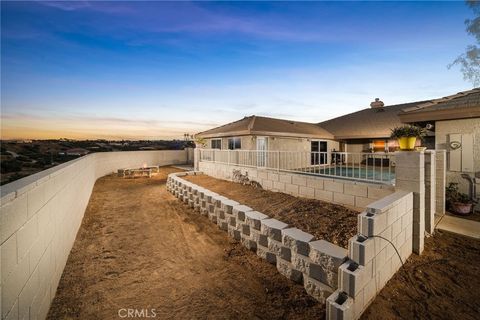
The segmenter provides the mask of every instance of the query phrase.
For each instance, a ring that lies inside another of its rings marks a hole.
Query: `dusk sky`
[[[466,34],[464,20],[473,14],[463,2],[243,2],[59,2],[1,2],[1,139],[22,138],[72,138],[141,139],[182,138],[184,132],[194,133],[253,114],[311,122],[318,122],[366,107],[376,97],[382,98],[386,105],[440,97],[471,89],[471,84],[464,81],[459,69],[446,67],[475,40]]]

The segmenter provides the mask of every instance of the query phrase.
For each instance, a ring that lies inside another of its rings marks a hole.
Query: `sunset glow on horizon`
[[[1,1],[1,139],[111,139],[182,139],[184,133],[192,134],[254,114],[300,121],[319,122],[367,107],[374,98],[380,97],[387,105],[442,97],[471,88],[457,68],[446,68],[473,41],[465,32],[464,20],[473,15],[463,2],[224,2],[189,2],[77,1],[61,2],[35,1],[29,2]]]

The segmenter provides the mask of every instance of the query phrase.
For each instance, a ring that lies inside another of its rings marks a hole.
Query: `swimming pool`
[[[335,176],[355,179],[370,180],[381,182],[393,183],[395,178],[394,168],[390,168],[390,172],[388,167],[384,168],[363,167],[357,168],[359,167],[338,166],[340,167],[326,168],[310,168],[309,172],[327,175],[331,176]]]

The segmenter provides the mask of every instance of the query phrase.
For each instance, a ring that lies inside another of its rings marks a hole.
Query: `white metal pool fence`
[[[394,184],[395,176],[395,157],[393,153],[361,153],[339,152],[318,152],[284,151],[245,150],[199,149],[199,161],[218,163],[248,167],[270,169],[281,171],[307,174],[323,176],[339,177],[343,178],[388,184]]]

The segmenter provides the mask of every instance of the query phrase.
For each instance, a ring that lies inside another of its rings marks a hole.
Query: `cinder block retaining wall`
[[[200,171],[217,178],[227,180],[232,180],[232,174],[233,170],[240,170],[243,174],[247,174],[249,179],[260,183],[264,189],[278,192],[282,192],[296,196],[311,198],[354,207],[363,210],[371,203],[392,193],[396,190],[393,186],[342,179],[336,179],[317,176],[284,172],[268,169],[261,169],[201,161],[198,165]]]
[[[349,240],[349,260],[339,267],[338,289],[327,299],[327,319],[358,319],[391,277],[396,273],[412,253],[413,243],[413,192],[398,191],[368,206],[367,211],[359,215],[358,224],[358,235]]]
[[[131,167],[139,167],[144,164],[153,165],[184,164],[187,160],[186,151],[156,151],[95,153],[69,162],[2,186],[1,191],[0,225],[1,279],[1,298],[0,311],[2,319],[45,319],[51,302],[55,295],[58,284],[89,200],[95,181],[99,178],[120,168]]]
[[[292,280],[303,284],[307,293],[322,303],[327,303],[327,319],[357,319],[387,282],[401,266],[400,258],[395,254],[397,249],[403,262],[409,257],[412,251],[413,193],[398,191],[370,204],[365,212],[358,216],[358,235],[349,240],[348,251],[325,240],[317,240],[311,235],[265,215],[237,202],[180,178],[188,174],[203,174],[199,172],[170,174],[167,183],[167,189],[197,212],[207,217],[221,229],[266,260],[275,265],[280,273]]]

